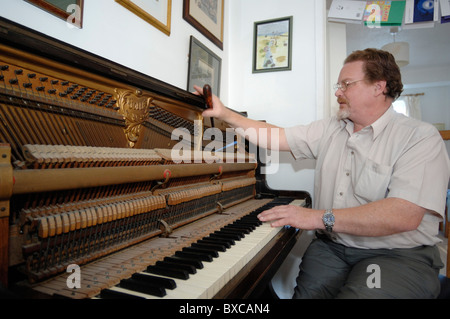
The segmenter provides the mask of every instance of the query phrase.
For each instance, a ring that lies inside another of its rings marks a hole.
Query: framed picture
[[[292,69],[292,31],[293,17],[286,17],[284,18],[255,22],[254,27],[254,43],[253,66],[253,73],[276,71],[284,71]]]
[[[184,0],[183,11],[183,18],[192,25],[211,41],[223,50],[224,24],[224,0]]]
[[[172,0],[114,0],[135,14],[155,27],[170,37],[171,29],[171,16]]]
[[[190,41],[189,63],[188,76],[188,91],[193,92],[194,90],[194,85],[202,87],[206,84],[210,84],[213,95],[220,96],[221,66],[223,60],[215,54],[199,41],[195,37],[191,36]]]
[[[84,0],[24,0],[33,4],[38,7],[80,28],[82,28],[83,6]]]

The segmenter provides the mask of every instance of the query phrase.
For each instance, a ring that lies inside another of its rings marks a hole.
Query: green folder
[[[401,26],[403,22],[404,13],[405,11],[406,1],[367,1],[363,19],[365,25],[368,26],[380,25],[381,26]]]

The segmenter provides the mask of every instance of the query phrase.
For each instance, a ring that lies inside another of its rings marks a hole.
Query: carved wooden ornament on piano
[[[306,206],[310,200],[308,193],[271,191],[257,172],[258,165],[253,156],[247,155],[244,161],[205,163],[189,162],[177,164],[170,150],[181,141],[172,139],[172,132],[179,127],[187,129],[191,135],[189,147],[195,152],[204,152],[203,132],[214,124],[201,116],[206,104],[202,98],[0,18],[0,248],[0,283],[16,294],[29,297],[106,298],[237,298],[253,296],[269,280],[295,241],[298,231],[294,229],[274,229],[257,221],[254,213],[268,205],[288,203],[294,198],[304,199]],[[79,275],[81,279],[74,287],[72,280]],[[224,123],[215,123],[215,127],[225,128]]]

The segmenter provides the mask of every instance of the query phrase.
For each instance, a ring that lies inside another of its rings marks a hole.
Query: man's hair
[[[366,80],[373,83],[377,81],[386,81],[386,91],[384,94],[396,100],[400,96],[403,91],[403,86],[400,69],[396,63],[393,55],[386,51],[370,48],[368,49],[355,51],[347,57],[344,63],[348,63],[358,61],[364,62],[364,71]]]

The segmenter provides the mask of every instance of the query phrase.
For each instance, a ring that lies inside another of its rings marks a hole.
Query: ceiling
[[[415,68],[447,66],[450,66],[450,23],[442,24],[436,22],[434,28],[408,29],[401,28],[396,36],[396,42],[408,42],[410,45],[410,64],[404,67],[404,70]],[[390,27],[374,28],[370,28],[366,27],[361,24],[350,24],[347,24],[347,52],[350,53],[355,50],[364,49],[370,47],[381,49],[383,45],[394,41],[393,37],[390,33]],[[331,4],[332,0],[327,0],[327,9]]]

